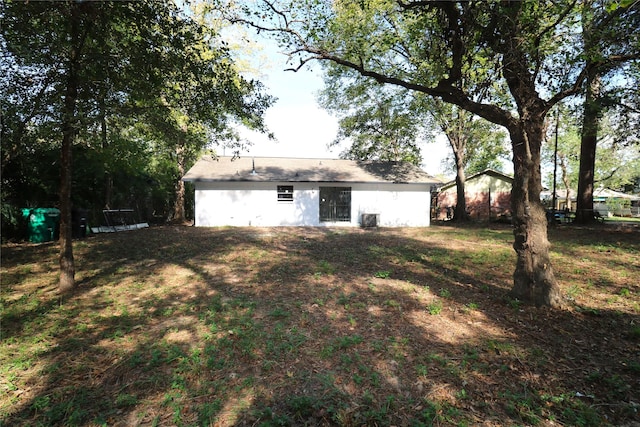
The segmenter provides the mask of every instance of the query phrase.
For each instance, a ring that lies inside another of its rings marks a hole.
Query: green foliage
[[[393,308],[397,309],[401,308],[401,304],[397,301],[393,299],[390,299],[385,301],[385,305],[389,307],[389,308]]]
[[[337,146],[346,140],[351,145],[340,155],[346,158],[363,160],[370,159],[401,161],[420,164],[422,157],[422,150],[426,150],[424,142],[432,140],[435,132],[444,132],[452,147],[452,157],[459,157],[461,163],[469,174],[490,168],[501,170],[508,153],[503,132],[496,131],[495,126],[458,108],[402,88],[379,85],[375,81],[359,76],[351,70],[330,64],[325,66],[325,87],[319,97],[321,105],[339,117],[339,133],[332,145]],[[456,169],[457,160],[451,160],[452,168]]]
[[[445,288],[441,288],[439,292],[439,295],[443,298],[450,298],[451,296],[451,292],[449,289]]]
[[[318,263],[317,270],[315,274],[319,276],[324,275],[331,275],[335,273],[335,268],[332,264],[325,260],[320,260]]]
[[[356,346],[364,342],[364,338],[362,336],[355,334],[357,335],[350,335],[334,338],[331,343],[323,348],[320,353],[323,358],[329,358],[334,356],[336,352],[344,351]]]
[[[477,310],[479,307],[477,303],[471,302],[465,305],[468,310]]]
[[[389,278],[391,274],[391,272],[387,270],[379,270],[381,271],[377,271],[374,275],[376,278],[380,278],[385,279]]]
[[[269,314],[270,317],[278,319],[282,319],[286,318],[290,316],[290,312],[284,308],[282,307],[275,307]]]
[[[116,406],[123,407],[132,406],[136,404],[137,403],[137,399],[135,395],[128,394],[124,393],[120,394],[116,397]]]
[[[325,72],[325,87],[318,98],[322,106],[339,117],[339,130],[336,138],[330,145],[337,146],[347,140],[351,145],[340,154],[342,158],[362,160],[404,161],[418,165],[422,162],[421,146],[429,137],[429,111],[425,109],[406,91],[378,85],[371,81],[357,76],[353,72],[328,64]]]
[[[485,120],[481,119],[466,111],[456,106],[438,101],[433,101],[430,110],[434,120],[445,135],[452,149],[447,162],[455,173],[459,164],[464,170],[465,176],[484,171],[485,169],[504,170],[503,161],[507,159],[509,152],[506,141],[506,136],[504,132],[496,129],[496,126]]]
[[[506,401],[505,408],[508,414],[510,415],[528,425],[538,425],[542,419],[541,414],[542,408],[535,394],[526,390],[523,392],[515,392],[507,391],[501,394]]]
[[[74,127],[72,205],[95,210],[90,224],[102,221],[100,210],[105,207],[134,207],[143,220],[168,217],[175,200],[176,184],[186,168],[191,165],[210,141],[232,141],[236,137],[230,126],[238,122],[253,129],[265,130],[261,115],[272,100],[263,94],[261,84],[241,77],[232,62],[230,53],[215,32],[185,14],[171,2],[59,2],[51,4],[11,1],[0,5],[1,27],[2,67],[13,71],[0,78],[1,125],[3,202],[16,207],[57,205],[60,179],[60,143],[65,122]],[[3,223],[11,223],[11,217],[3,212]],[[63,100],[75,99],[74,106],[65,105]],[[78,92],[74,98],[64,91]]]
[[[514,299],[510,299],[508,300],[508,304],[515,312],[519,311],[522,304],[522,302],[516,298]]]
[[[363,342],[364,338],[359,335],[354,335],[352,336],[345,336],[336,338],[335,343],[336,348],[341,349],[346,349],[357,345]]]
[[[640,175],[640,152],[636,141],[629,141],[623,132],[627,130],[618,129],[614,124],[623,117],[616,117],[613,111],[609,111],[600,122],[600,136],[595,161],[594,180],[595,186],[615,189],[623,189],[628,185],[633,183],[634,179]],[[557,157],[557,188],[569,189],[572,196],[576,196],[580,166],[580,130],[581,126],[579,112],[573,111],[567,108],[559,108],[560,114],[558,126]],[[547,188],[553,188],[553,174],[554,156],[556,145],[555,122],[558,118],[554,117],[548,131],[547,142],[542,149],[543,160],[547,173],[544,178]]]
[[[442,311],[443,305],[442,301],[438,299],[435,299],[435,300],[428,304],[426,308],[427,308],[427,312],[431,315],[438,315]]]
[[[628,336],[633,339],[640,340],[640,326],[635,325],[630,328]]]

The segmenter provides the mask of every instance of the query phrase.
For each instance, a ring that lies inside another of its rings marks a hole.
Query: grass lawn
[[[79,288],[72,296],[57,296],[57,244],[2,244],[0,376],[0,424],[8,426],[65,425],[277,426],[320,425],[357,426],[396,426],[628,425],[640,421],[640,229],[606,224],[591,228],[565,226],[550,228],[553,265],[567,302],[564,310],[532,308],[507,297],[515,262],[510,228],[438,227],[411,229],[224,228],[218,229],[171,226],[95,236],[74,243]]]
[[[624,223],[631,223],[640,224],[640,218],[638,217],[605,217],[603,222],[617,223],[615,222]]]

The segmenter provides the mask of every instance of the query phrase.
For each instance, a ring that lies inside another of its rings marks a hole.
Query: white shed
[[[204,156],[183,176],[183,181],[193,182],[195,186],[195,226],[345,226],[424,227],[430,224],[431,187],[441,182],[410,163],[397,162],[359,161],[330,159],[217,157]]]

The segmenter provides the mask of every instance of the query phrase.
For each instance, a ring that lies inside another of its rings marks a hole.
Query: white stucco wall
[[[195,182],[195,226],[360,226],[362,213],[379,214],[380,226],[388,227],[412,226],[417,227],[430,226],[430,185],[408,184],[356,184],[346,185],[327,183],[293,183],[294,189],[293,202],[277,201],[277,185],[293,185],[287,182],[277,183],[233,182]],[[351,222],[319,222],[319,186],[340,186],[351,187]]]

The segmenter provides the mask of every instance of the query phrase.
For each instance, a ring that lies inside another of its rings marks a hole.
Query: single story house
[[[629,217],[631,216],[640,217],[640,196],[624,193],[601,187],[593,191],[594,210],[601,216],[606,217],[616,216],[623,217]],[[556,209],[560,210],[564,210],[568,207],[570,212],[574,212],[576,207],[577,191],[570,190],[569,206],[566,202],[566,190],[562,189],[557,189],[556,194]],[[553,191],[546,190],[541,193],[541,199],[548,204],[552,206]]]
[[[556,190],[556,204],[555,209],[561,211],[567,210],[573,212],[575,211],[576,201],[576,191],[569,190],[569,198],[567,204],[567,190],[558,188]],[[553,190],[543,189],[540,195],[541,201],[548,207],[552,209],[554,208],[553,203]]]
[[[204,156],[183,176],[183,181],[195,183],[195,226],[347,226],[422,227],[430,225],[430,212],[431,190],[439,181],[412,164],[397,162],[361,161],[325,159],[243,157],[220,157]]]
[[[593,191],[594,210],[598,211],[601,216],[614,216],[625,217],[640,216],[640,196],[636,195],[632,195],[605,188],[598,188]]]
[[[512,177],[498,171],[488,169],[465,178],[465,198],[467,211],[472,219],[491,220],[510,215],[511,209],[511,193],[513,181]],[[453,209],[457,203],[457,189],[455,180],[442,184],[437,199],[436,219],[447,219],[447,210]]]

